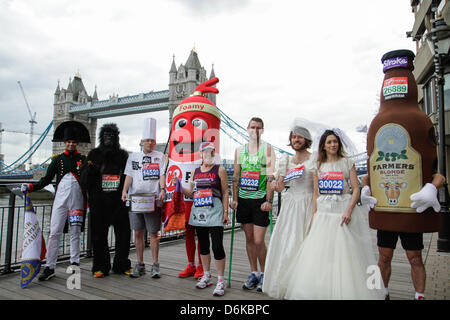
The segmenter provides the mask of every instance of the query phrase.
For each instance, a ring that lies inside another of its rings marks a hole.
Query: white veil
[[[313,122],[303,118],[295,118],[291,127],[291,132],[294,127],[299,126],[308,129],[312,137],[312,142],[311,151],[313,155],[317,155],[320,139],[323,134],[326,130],[332,130],[341,139],[345,152],[348,157],[358,154],[358,150],[356,146],[344,131],[338,128],[336,128],[319,123]]]
[[[359,153],[355,145],[352,141],[343,130],[305,119],[306,118],[296,117],[293,121],[290,127],[290,131],[293,132],[295,131],[304,137],[306,135],[301,132],[309,131],[311,138],[312,144],[309,150],[312,154],[310,159],[317,159],[318,154],[318,150],[320,139],[323,134],[326,130],[331,130],[337,135],[338,135],[342,142],[346,156],[350,157]],[[286,173],[288,166],[288,160],[289,156],[287,154],[283,154],[278,160],[275,175],[277,179],[280,174]]]

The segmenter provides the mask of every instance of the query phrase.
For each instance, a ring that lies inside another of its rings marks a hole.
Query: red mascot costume
[[[220,113],[214,104],[203,95],[206,93],[219,93],[218,89],[212,86],[216,84],[219,80],[218,78],[213,78],[197,86],[193,95],[183,100],[174,111],[173,120],[170,137],[168,170],[166,176],[166,193],[165,218],[165,225],[170,225],[176,214],[180,217],[180,211],[184,211],[184,217],[183,222],[185,229],[185,241],[188,264],[187,268],[179,273],[179,277],[183,278],[193,276],[197,279],[203,277],[203,271],[199,249],[198,250],[198,265],[196,269],[195,264],[195,252],[196,248],[195,239],[195,228],[188,225],[192,204],[192,200],[183,196],[182,202],[185,207],[177,205],[176,199],[182,194],[176,191],[178,186],[171,182],[176,175],[182,186],[187,188],[189,180],[195,169],[201,165],[201,161],[199,151],[200,144],[204,141],[213,142],[216,150],[216,163],[220,162],[219,154],[220,150]],[[180,222],[180,218],[175,220]]]

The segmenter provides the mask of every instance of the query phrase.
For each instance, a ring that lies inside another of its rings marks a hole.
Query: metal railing
[[[22,239],[23,235],[24,205],[23,200],[18,197],[13,193],[9,191],[9,201],[8,206],[0,207],[0,274],[10,273],[20,268],[21,262]],[[50,223],[52,204],[40,204],[33,205],[45,239],[47,241],[50,231]],[[92,252],[91,234],[89,226],[89,215],[87,213],[84,231],[81,234],[81,244],[80,257],[92,257]],[[70,234],[63,234],[61,237],[58,256],[58,261],[63,261],[70,258]],[[184,230],[172,231],[162,233],[160,241],[163,242],[178,239],[183,236]],[[108,237],[109,248],[112,253],[115,249],[115,238],[112,226],[110,229]],[[134,249],[134,238],[133,232],[130,241],[130,247]],[[148,240],[146,239],[146,244],[148,247]]]
[[[0,274],[7,274],[19,269],[21,265],[21,256],[23,232],[24,210],[24,204],[22,199],[6,189],[9,194],[9,201],[8,206],[0,206]],[[42,230],[45,241],[47,241],[50,231],[50,223],[52,204],[38,204],[34,206],[36,214]],[[92,257],[91,231],[89,227],[89,214],[86,214],[85,230],[81,234],[81,243],[80,258],[85,258]],[[63,233],[61,237],[58,256],[58,261],[67,261],[70,257],[70,234]],[[173,241],[184,237],[184,230],[176,230],[162,233],[160,240],[162,242]],[[115,238],[112,225],[109,231],[108,240],[110,253],[115,251]],[[279,211],[280,196],[274,198],[273,215],[274,222]],[[130,248],[134,248],[134,235],[132,231],[130,242]],[[230,223],[224,228],[229,231],[232,227],[232,217],[230,212]],[[235,228],[240,228],[240,224],[235,222]],[[146,237],[146,246],[150,245]],[[8,185],[0,184],[0,188]]]

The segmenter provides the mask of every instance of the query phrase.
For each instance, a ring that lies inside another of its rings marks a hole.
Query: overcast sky
[[[69,80],[79,71],[89,95],[93,94],[96,85],[100,101],[115,93],[123,96],[156,90],[168,89],[170,67],[174,54],[177,67],[186,61],[194,44],[201,63],[210,75],[212,63],[219,79],[217,105],[226,113],[244,127],[253,115],[265,119],[265,140],[290,151],[286,144],[290,126],[294,117],[301,117],[345,130],[361,150],[365,150],[364,135],[354,130],[359,124],[369,125],[379,106],[378,98],[383,77],[381,56],[388,51],[399,49],[415,50],[415,44],[405,33],[412,29],[414,19],[409,0],[348,0],[344,1],[252,0],[144,0],[115,1],[97,0],[59,1],[43,0],[0,0],[0,119],[3,129],[28,132],[30,118],[17,81],[21,82],[32,110],[37,113],[36,133],[43,132],[53,118],[53,95],[59,79],[62,88],[67,88]],[[137,151],[141,133],[142,119],[149,114],[99,120],[99,127],[106,122],[116,122],[121,130],[121,145],[130,151]],[[25,134],[3,132],[1,151],[5,154],[5,162],[10,163],[28,149],[29,139]],[[168,133],[168,112],[159,112],[149,115],[158,119],[158,142],[166,142]],[[51,153],[49,142],[39,153],[35,162],[46,159]]]

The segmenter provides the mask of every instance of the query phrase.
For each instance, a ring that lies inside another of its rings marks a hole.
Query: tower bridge
[[[59,80],[54,95],[53,120],[38,140],[19,159],[8,165],[0,160],[0,177],[19,175],[23,175],[24,170],[20,170],[26,160],[34,154],[46,137],[52,137],[55,129],[64,121],[75,120],[84,124],[89,131],[92,143],[80,143],[78,147],[79,151],[86,154],[95,146],[97,126],[97,120],[107,118],[136,114],[169,110],[169,131],[172,126],[172,117],[175,109],[181,101],[193,93],[198,85],[216,76],[213,65],[208,78],[205,69],[200,63],[197,52],[193,48],[185,64],[181,64],[177,69],[174,56],[169,72],[169,88],[121,97],[114,94],[107,99],[99,100],[96,87],[92,96],[87,93],[80,74],[76,74],[73,79],[70,79],[67,88],[61,88]],[[217,106],[221,115],[221,132],[225,134],[225,139],[221,145],[221,153],[226,149],[234,150],[235,146],[248,142],[248,134],[246,129],[237,123]],[[365,172],[366,153],[354,155],[358,167]],[[52,153],[57,154],[63,152],[65,147],[63,142],[54,142],[52,146]],[[208,93],[204,95],[216,105],[216,94]],[[289,152],[277,147],[273,146],[278,155]],[[49,161],[50,157],[40,165],[38,169],[44,169],[43,164]],[[224,166],[232,167],[232,164],[224,163]],[[27,174],[33,175],[30,169]],[[50,133],[52,126],[54,130]]]
[[[201,64],[196,50],[192,49],[185,63],[176,67],[174,55],[169,71],[169,87],[156,91],[150,91],[122,97],[113,94],[107,99],[99,100],[96,86],[93,94],[89,95],[84,85],[81,75],[77,73],[69,82],[66,88],[61,87],[59,80],[54,94],[53,111],[53,119],[45,133],[22,155],[12,163],[8,165],[0,157],[0,175],[14,177],[19,175],[23,177],[25,160],[32,156],[40,146],[45,138],[52,137],[55,129],[64,121],[75,120],[84,124],[89,131],[92,143],[81,143],[77,146],[80,152],[87,153],[95,146],[97,126],[97,119],[168,110],[169,114],[169,128],[171,128],[173,112],[180,102],[192,94],[198,85],[215,76],[213,65],[208,79],[206,70]],[[53,142],[52,147],[52,154],[64,152],[65,147],[63,142]],[[216,104],[216,94],[205,94],[207,98]],[[32,175],[31,170],[25,174]],[[49,157],[40,167],[49,160]]]
[[[150,112],[169,110],[169,90],[162,90],[162,91],[143,93],[131,96],[121,97],[114,96],[107,100],[97,101],[92,101],[82,104],[74,104],[69,107],[69,113],[73,115],[83,114],[87,113],[88,118],[95,119],[106,118],[126,115]]]
[[[95,146],[97,125],[97,119],[152,112],[169,110],[169,128],[171,128],[173,111],[183,99],[191,95],[199,84],[216,76],[215,75],[213,66],[209,78],[207,77],[205,68],[201,64],[195,49],[192,49],[186,63],[176,67],[174,55],[169,72],[169,88],[165,89],[121,97],[114,95],[110,96],[109,99],[99,100],[96,87],[92,96],[88,95],[81,77],[78,73],[70,80],[67,88],[61,90],[59,81],[54,94],[54,105],[53,128],[56,128],[60,123],[70,120],[75,120],[84,124],[90,132],[91,139],[91,143],[80,143],[79,147],[80,151],[86,153]],[[61,153],[64,149],[64,145],[61,141],[53,144],[52,153]],[[216,98],[214,94],[207,94],[206,97],[215,103]]]

